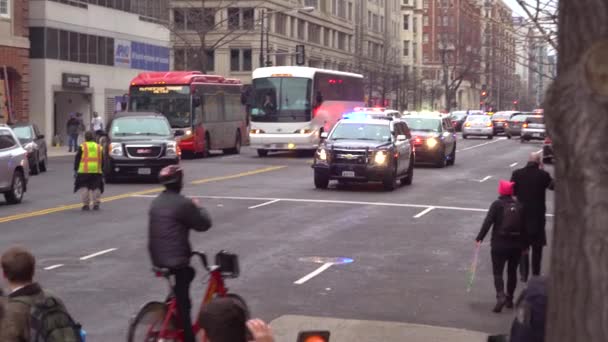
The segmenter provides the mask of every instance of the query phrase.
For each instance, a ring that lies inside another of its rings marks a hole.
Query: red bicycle
[[[130,323],[127,342],[174,342],[183,341],[183,328],[178,314],[176,298],[173,292],[174,278],[169,269],[152,268],[157,277],[163,277],[168,281],[170,292],[167,298],[164,302],[153,301],[144,305]],[[198,256],[209,278],[207,289],[199,309],[199,313],[203,306],[208,303],[215,297],[231,297],[240,302],[249,317],[249,311],[245,302],[240,296],[229,292],[223,280],[227,278],[236,278],[239,274],[238,256],[221,250],[215,257],[215,265],[209,267],[206,255],[201,252],[193,252],[192,256]],[[195,319],[192,328],[195,336],[201,329],[198,319]]]

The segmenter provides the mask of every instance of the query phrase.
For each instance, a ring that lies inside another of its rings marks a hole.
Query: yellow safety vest
[[[89,174],[102,174],[101,166],[102,168],[102,149],[97,143],[93,142],[84,142],[81,146],[83,152],[81,158],[79,166],[78,173]]]

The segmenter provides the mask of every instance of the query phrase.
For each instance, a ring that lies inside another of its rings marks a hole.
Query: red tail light
[[[422,139],[419,137],[415,137],[414,142],[416,144],[420,144],[422,143]]]

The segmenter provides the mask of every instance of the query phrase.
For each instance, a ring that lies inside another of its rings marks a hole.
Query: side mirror
[[[185,135],[185,132],[182,130],[176,130],[174,133],[175,138],[176,137],[183,136]]]
[[[321,139],[327,139],[329,134],[326,132],[322,132],[320,136]]]
[[[221,251],[215,255],[215,263],[220,269],[221,274],[225,277],[230,278],[234,278],[238,277],[240,272],[239,268],[238,255],[225,251]]]
[[[40,135],[36,138],[41,139],[45,139],[45,135],[43,134]]]
[[[398,135],[397,137],[397,141],[406,141],[407,139],[406,135]]]

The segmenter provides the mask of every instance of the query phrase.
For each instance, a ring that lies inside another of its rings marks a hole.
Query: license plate
[[[355,177],[355,172],[353,171],[343,171],[342,174],[343,177]]]
[[[539,133],[533,133],[533,135],[531,136],[535,137],[539,137],[542,135]]]
[[[138,174],[141,175],[151,175],[151,169],[149,168],[139,168],[138,170]]]

